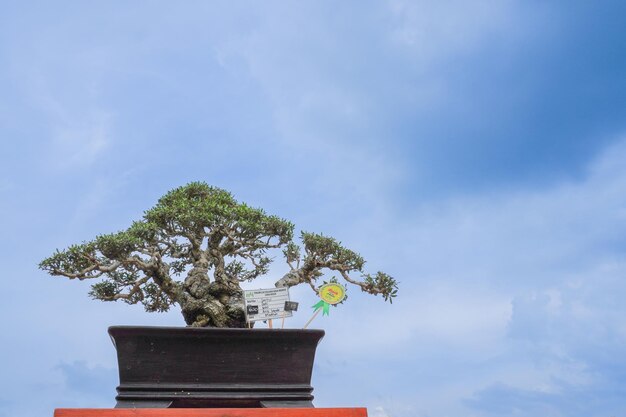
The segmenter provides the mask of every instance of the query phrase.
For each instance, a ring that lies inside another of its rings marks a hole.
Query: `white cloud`
[[[435,349],[444,349],[449,351],[464,350],[465,354],[486,357],[499,351],[502,339],[506,336],[507,327],[511,314],[511,307],[509,299],[493,292],[444,284],[424,286],[404,280],[399,297],[393,305],[384,304],[382,300],[371,298],[352,289],[351,296],[345,306],[341,306],[341,316],[335,319],[341,323],[324,323],[333,333],[333,337],[328,342],[333,351],[362,356],[371,356],[388,349],[398,352],[410,353],[416,357],[424,357],[430,355]],[[342,332],[343,328],[349,328],[350,332]],[[354,352],[354,346],[359,346],[358,352]],[[375,331],[376,337],[372,338],[372,331]]]
[[[624,219],[626,178],[626,139],[607,149],[590,165],[585,178],[543,189],[485,194],[414,207],[401,216],[389,207],[366,220],[357,217],[347,233],[349,245],[370,259],[371,269],[383,269],[400,279],[398,300],[391,307],[352,290],[347,304],[338,308],[335,317],[319,324],[327,329],[326,349],[344,358],[356,357],[387,358],[395,369],[384,369],[390,379],[413,380],[415,394],[427,397],[428,409],[449,410],[451,398],[469,398],[484,388],[505,382],[512,401],[544,402],[546,407],[558,407],[558,401],[578,402],[581,390],[609,396],[626,366],[618,352],[626,348],[626,336],[623,318],[626,309],[620,300],[626,289],[623,278],[626,273],[626,223]],[[449,375],[445,381],[433,381],[428,388],[420,386],[419,377],[409,378],[425,369],[427,373]],[[396,400],[401,403],[411,401],[402,396]],[[485,402],[492,398],[485,393]]]
[[[378,406],[373,409],[374,410],[369,410],[368,415],[372,417],[390,417],[389,414],[387,414],[383,407],[379,406]]]
[[[94,93],[87,92],[77,96],[68,95],[67,92],[59,92],[54,84],[53,77],[43,76],[33,69],[32,72],[26,72],[19,81],[23,88],[30,102],[40,114],[37,123],[46,125],[45,136],[38,139],[36,143],[44,152],[46,162],[48,167],[58,170],[85,169],[90,166],[104,153],[111,143],[112,113],[101,108]]]
[[[110,115],[105,112],[96,111],[89,115],[87,120],[80,120],[80,116],[76,115],[79,120],[72,121],[68,123],[61,123],[52,131],[55,131],[51,151],[52,164],[58,168],[65,169],[81,169],[90,165],[97,160],[107,148],[111,141],[109,132],[110,128]]]
[[[496,36],[500,33],[511,31],[513,2],[485,1],[469,3],[465,1],[422,1],[390,0],[388,3],[396,20],[396,25],[392,32],[392,39],[414,50],[423,62],[439,56],[461,51],[464,52],[483,41],[485,37]],[[457,10],[457,13],[451,13],[450,10]]]

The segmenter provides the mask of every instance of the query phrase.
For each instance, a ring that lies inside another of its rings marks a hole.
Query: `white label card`
[[[244,297],[246,317],[248,322],[257,321],[262,321],[272,319],[277,319],[285,317],[292,317],[292,311],[285,311],[285,302],[289,301],[289,294],[287,286],[280,288],[249,290],[244,291]]]

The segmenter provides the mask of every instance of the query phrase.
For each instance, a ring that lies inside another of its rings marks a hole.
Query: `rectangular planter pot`
[[[278,329],[253,329],[113,326],[108,329],[117,351],[120,381],[117,391],[117,408],[179,408],[198,407],[202,408],[253,407],[312,407],[312,394],[311,377],[316,347],[324,334],[324,330]]]

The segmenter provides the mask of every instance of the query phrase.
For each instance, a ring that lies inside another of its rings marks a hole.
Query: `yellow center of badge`
[[[335,283],[330,283],[324,285],[320,287],[319,292],[319,297],[324,301],[329,304],[334,305],[339,303],[345,299],[346,293],[346,289],[342,285]]]

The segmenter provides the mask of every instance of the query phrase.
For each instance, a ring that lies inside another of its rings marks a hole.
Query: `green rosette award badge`
[[[318,294],[321,300],[311,307],[314,308],[314,313],[310,320],[304,325],[305,330],[321,310],[324,315],[329,315],[330,305],[335,305],[342,302],[346,296],[346,288],[337,283],[330,283],[320,286]]]

